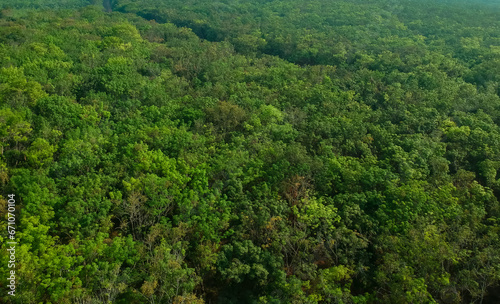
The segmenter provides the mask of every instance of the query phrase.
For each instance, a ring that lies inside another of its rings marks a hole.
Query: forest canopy
[[[212,1],[190,0],[63,0],[0,0],[0,239],[0,274],[7,279],[9,272],[7,205],[10,194],[16,197],[16,296],[7,295],[7,280],[0,280],[2,303],[263,303],[438,303],[500,303],[500,5],[491,1],[365,0],[260,0]]]

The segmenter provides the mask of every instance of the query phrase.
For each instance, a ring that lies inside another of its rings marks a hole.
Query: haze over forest
[[[0,0],[0,239],[0,303],[52,303],[285,304],[386,304],[491,304],[500,303],[500,8],[498,1],[429,0]],[[15,296],[9,296],[8,207],[14,194],[16,203]]]

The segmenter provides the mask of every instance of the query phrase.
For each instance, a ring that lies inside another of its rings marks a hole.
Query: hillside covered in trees
[[[500,5],[492,1],[368,0],[79,0],[0,0],[0,239],[0,303],[110,303],[125,304],[148,303],[308,304],[435,303],[445,304],[500,303]],[[8,296],[7,204],[10,193],[16,197],[16,296]]]

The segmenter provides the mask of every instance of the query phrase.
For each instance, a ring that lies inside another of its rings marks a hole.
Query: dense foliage
[[[18,201],[17,296],[3,296],[4,303],[472,303],[499,303],[500,294],[500,5],[380,0],[247,1],[117,0],[106,2],[72,0],[0,1],[0,103],[0,216],[6,217],[7,194],[14,193]],[[6,221],[2,220],[1,275],[7,274]]]

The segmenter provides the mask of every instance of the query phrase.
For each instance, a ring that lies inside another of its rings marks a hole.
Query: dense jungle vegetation
[[[500,4],[485,1],[367,0],[71,0],[0,0],[0,209],[1,221],[0,286],[2,303],[176,303],[297,303],[414,303],[500,303]],[[7,194],[17,195],[17,295],[7,296]]]

